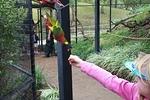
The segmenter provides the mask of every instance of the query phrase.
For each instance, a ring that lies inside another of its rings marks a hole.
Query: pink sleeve
[[[100,83],[105,87],[112,91],[116,93],[123,98],[127,100],[129,100],[133,97],[133,93],[134,83],[131,83],[126,80],[116,77],[118,76],[113,75],[107,71],[91,63],[87,62],[83,61],[85,62],[83,62],[80,64],[81,68],[81,71],[87,74],[98,81]]]

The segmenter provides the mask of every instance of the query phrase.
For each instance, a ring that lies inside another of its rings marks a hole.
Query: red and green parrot
[[[57,4],[61,6],[65,6],[58,0],[32,0],[38,3],[43,4],[50,5]]]
[[[51,16],[47,13],[46,12],[47,21],[48,21],[46,26],[50,29],[51,32],[53,32],[53,36],[55,40],[63,44],[68,45],[69,44],[67,40],[64,35],[65,35],[65,34],[59,22],[57,21],[59,20],[57,20]]]

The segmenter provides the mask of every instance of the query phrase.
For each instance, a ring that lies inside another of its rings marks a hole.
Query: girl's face
[[[143,80],[139,79],[138,78],[138,82],[137,85],[138,83],[139,94],[142,96],[146,97],[146,98],[150,99],[150,84],[147,82],[143,82]]]

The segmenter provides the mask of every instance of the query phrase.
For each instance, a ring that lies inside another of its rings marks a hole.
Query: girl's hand
[[[70,55],[70,57],[68,59],[70,64],[73,66],[80,68],[80,63],[84,61],[77,56],[75,55]]]

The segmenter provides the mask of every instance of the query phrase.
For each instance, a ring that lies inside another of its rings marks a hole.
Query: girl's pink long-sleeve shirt
[[[137,86],[137,84],[129,82],[129,81],[119,78],[115,75],[113,75],[107,71],[97,66],[92,63],[91,63],[84,61],[81,64],[80,62],[81,71],[87,74],[98,81],[100,83],[105,87],[110,90],[116,93],[121,97],[124,99],[122,100],[138,100],[139,96]],[[149,99],[145,99],[143,100],[147,100]]]

